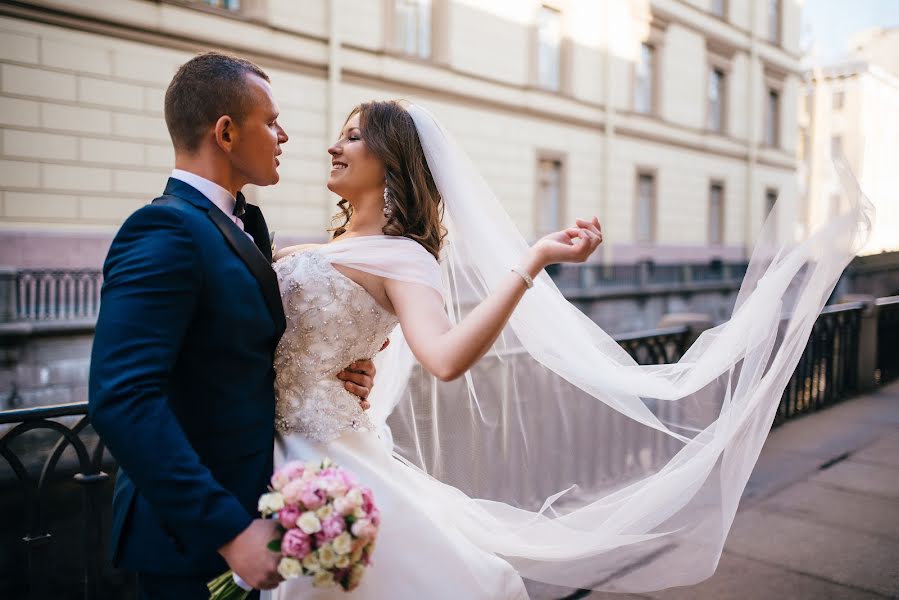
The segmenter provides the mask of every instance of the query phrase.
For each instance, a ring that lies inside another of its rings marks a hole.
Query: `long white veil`
[[[778,239],[772,219],[763,226],[731,320],[702,334],[677,364],[640,367],[611,337],[567,301],[544,272],[528,292],[491,351],[463,379],[443,384],[418,367],[398,328],[381,357],[370,415],[392,438],[397,455],[430,476],[463,492],[447,488],[440,507],[475,543],[504,557],[525,577],[570,588],[639,592],[698,582],[714,572],[742,492],[768,432],[783,391],[799,359],[815,321],[846,265],[864,243],[871,224],[872,209],[845,166],[839,170],[850,201],[843,212],[798,243]],[[520,259],[528,245],[466,155],[424,108],[409,106],[430,169],[445,204],[449,234],[441,263],[446,306],[454,323],[464,317]]]

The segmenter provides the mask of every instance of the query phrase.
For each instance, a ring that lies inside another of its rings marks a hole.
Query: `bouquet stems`
[[[233,571],[229,570],[206,584],[210,592],[210,600],[246,600],[250,593],[250,591],[244,589],[239,586],[234,579],[233,575]]]

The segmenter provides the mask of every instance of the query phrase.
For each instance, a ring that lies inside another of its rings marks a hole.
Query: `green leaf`
[[[270,541],[267,545],[268,549],[273,552],[281,552],[281,539],[275,539]]]

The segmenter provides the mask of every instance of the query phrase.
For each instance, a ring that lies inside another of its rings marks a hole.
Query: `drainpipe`
[[[338,20],[338,2],[328,2],[329,43],[328,52],[328,77],[326,117],[327,129],[325,135],[325,140],[338,131],[341,124],[338,122],[339,116],[337,112],[338,95],[342,69],[341,60]],[[329,225],[330,219],[335,211],[331,193],[325,188],[325,196],[323,206],[325,212],[324,222]],[[331,157],[325,152],[325,173],[330,173]]]
[[[757,28],[757,9],[760,3],[756,2],[750,2],[751,19],[750,34],[750,67],[748,71],[749,125],[747,145],[747,174],[745,210],[744,217],[744,256],[748,261],[749,255],[749,250],[752,244],[752,207],[755,194],[756,165],[758,154],[758,130],[759,126],[758,113],[758,108],[760,104],[764,107],[764,99],[761,99],[757,86],[756,67],[760,69],[761,77],[764,81],[764,71],[760,63],[758,53]]]

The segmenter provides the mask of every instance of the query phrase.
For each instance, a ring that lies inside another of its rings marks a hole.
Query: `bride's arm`
[[[287,247],[279,249],[276,253],[273,258],[273,262],[276,262],[282,258],[295,253],[304,249],[314,247],[320,246],[321,244],[310,243],[306,244],[301,244]]]
[[[404,335],[413,353],[425,369],[445,382],[459,377],[472,366],[487,352],[501,332],[527,288],[523,278],[511,271],[492,292],[460,322],[454,328],[448,319],[442,297],[434,290],[421,284],[390,280],[385,280],[385,289],[398,317]],[[578,220],[578,227],[555,233],[543,238],[528,249],[520,265],[534,278],[548,264],[563,262],[583,262],[603,241],[598,222],[594,217],[592,222]]]

